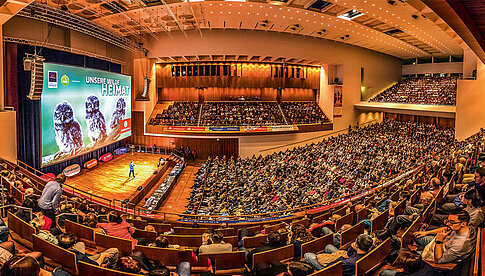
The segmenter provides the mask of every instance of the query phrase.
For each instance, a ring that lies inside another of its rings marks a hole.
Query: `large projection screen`
[[[120,140],[131,136],[131,76],[86,68],[49,63],[44,63],[44,75],[43,90],[41,100],[41,111],[42,167],[48,166],[57,163],[82,155]]]

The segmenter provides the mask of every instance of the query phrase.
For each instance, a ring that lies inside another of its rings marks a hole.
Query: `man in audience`
[[[38,202],[38,205],[42,211],[44,215],[52,220],[52,227],[56,227],[56,222],[55,217],[58,210],[59,204],[61,199],[62,191],[62,184],[66,181],[66,177],[63,173],[56,176],[55,181],[51,181],[46,184],[42,192],[42,194]]]
[[[99,265],[106,264],[108,268],[115,269],[119,254],[119,250],[116,248],[110,248],[99,254],[92,255],[85,253],[85,244],[82,242],[76,242],[76,235],[69,233],[63,233],[58,238],[58,245],[62,248],[72,251],[76,254],[77,261],[82,261],[94,265]]]
[[[429,231],[419,231],[415,233],[416,241],[420,246],[424,247],[430,243],[435,239],[433,253],[432,260],[438,263],[443,263],[458,262],[471,256],[475,250],[477,236],[477,232],[473,226],[469,226],[470,216],[466,211],[462,211],[455,214],[450,214],[444,224],[448,226]]]
[[[330,266],[337,262],[342,261],[343,271],[343,276],[355,276],[355,266],[357,261],[361,258],[372,248],[373,244],[373,240],[368,234],[362,234],[357,237],[355,241],[349,248],[346,255],[342,256],[335,260],[324,266],[319,262],[319,256],[324,257],[323,254],[328,255],[327,253],[324,253],[317,255],[313,253],[305,253],[304,257],[306,261],[314,266],[317,270],[321,270],[328,266]]]
[[[210,234],[208,243],[204,245],[202,245],[198,248],[199,253],[217,253],[232,252],[232,245],[224,242],[222,233],[218,232],[213,232],[215,233]]]
[[[398,215],[388,226],[389,231],[395,235],[400,228],[409,226],[418,216],[422,214],[426,207],[431,203],[433,199],[433,195],[429,192],[423,192],[420,196],[420,202],[412,206],[407,206],[404,211],[402,215]]]

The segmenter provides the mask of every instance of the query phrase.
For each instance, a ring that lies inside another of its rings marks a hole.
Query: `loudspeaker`
[[[149,78],[145,78],[144,81],[144,90],[142,96],[144,99],[148,94],[151,80]]]
[[[32,64],[32,60],[28,58],[24,58],[23,64],[24,66],[24,71],[31,71]]]
[[[137,191],[139,191],[143,189],[143,186],[138,186]]]
[[[32,62],[31,67],[31,84],[29,93],[28,98],[32,100],[40,100],[43,88],[43,59],[35,58],[30,62]]]

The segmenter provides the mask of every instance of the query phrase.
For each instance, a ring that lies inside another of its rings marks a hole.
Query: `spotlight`
[[[395,3],[395,1],[393,0],[389,0],[387,1],[390,5],[394,5]]]
[[[418,19],[418,15],[412,15],[413,20],[414,19]]]
[[[60,9],[63,11],[68,11],[68,7],[65,5],[61,5]]]

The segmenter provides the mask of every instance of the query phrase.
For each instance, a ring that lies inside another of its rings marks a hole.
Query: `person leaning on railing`
[[[56,176],[55,181],[51,181],[46,184],[42,192],[42,194],[38,202],[39,207],[42,209],[43,214],[51,219],[54,227],[55,227],[55,217],[57,212],[58,214],[58,209],[61,198],[62,192],[62,184],[66,181],[66,177],[63,173]]]

